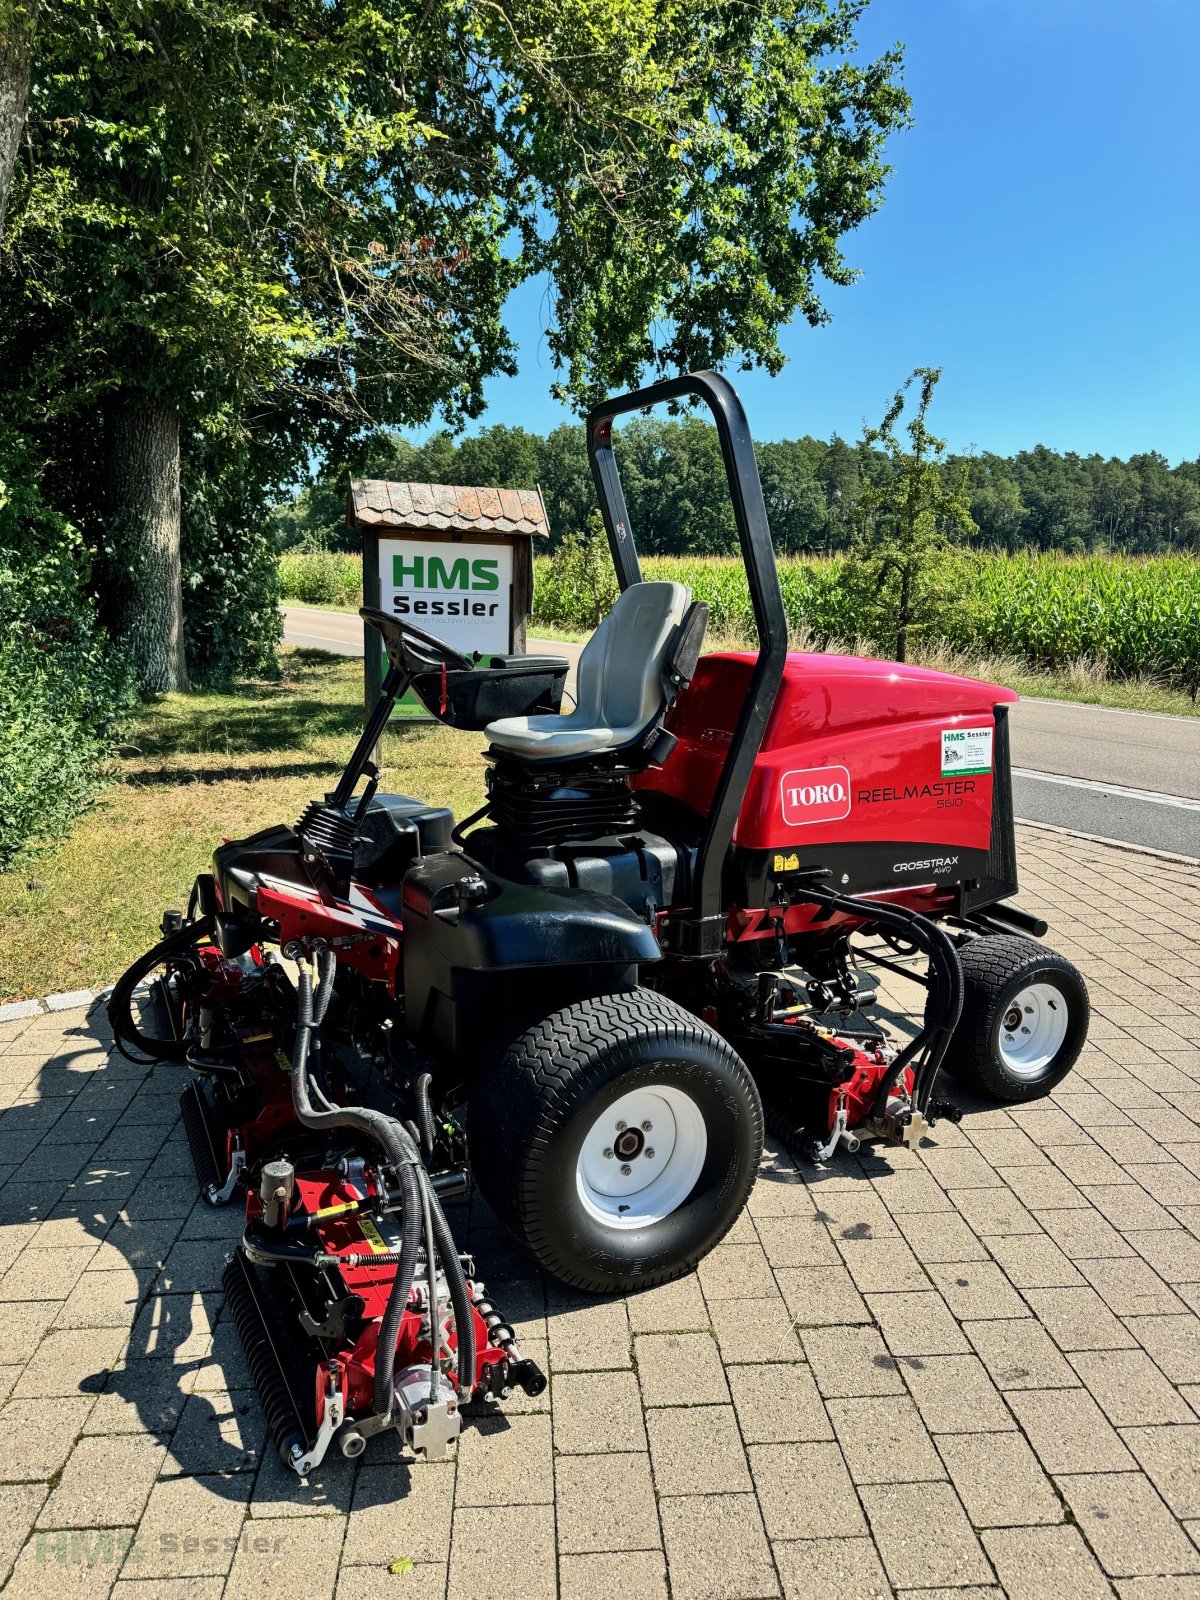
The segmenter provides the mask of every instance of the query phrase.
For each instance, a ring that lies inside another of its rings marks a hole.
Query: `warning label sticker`
[[[946,729],[941,731],[941,774],[958,776],[986,774],[992,771],[993,726],[986,727]]]

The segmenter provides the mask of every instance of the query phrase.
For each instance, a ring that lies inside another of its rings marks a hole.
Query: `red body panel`
[[[337,1352],[343,1397],[352,1413],[372,1410],[379,1325],[387,1304],[396,1270],[394,1264],[373,1265],[371,1257],[392,1245],[390,1221],[382,1218],[360,1217],[348,1209],[375,1192],[369,1182],[366,1195],[332,1171],[298,1173],[296,1180],[297,1202],[292,1216],[319,1216],[313,1228],[323,1250],[340,1256],[366,1258],[339,1268],[348,1292],[362,1297],[365,1325],[355,1343]],[[428,1363],[431,1353],[429,1339],[422,1332],[422,1315],[416,1309],[405,1310],[397,1338],[396,1369]],[[488,1327],[474,1310],[476,1356],[474,1386],[486,1385],[486,1368],[505,1359],[503,1351],[489,1344]],[[328,1363],[322,1362],[317,1366],[316,1387],[319,1421],[328,1384]],[[258,1196],[252,1189],[247,1196],[247,1221],[255,1219],[260,1211]],[[452,1350],[458,1345],[452,1332],[448,1341]]]
[[[1019,698],[1009,689],[915,667],[855,658],[793,653],[788,656],[781,688],[740,811],[733,843],[747,849],[770,850],[884,840],[987,850],[991,816],[991,772],[957,777],[943,770],[942,731],[993,727],[995,706]],[[752,654],[724,653],[702,658],[690,688],[679,699],[666,724],[680,742],[663,767],[635,778],[636,786],[669,794],[703,816],[708,812],[755,661]]]

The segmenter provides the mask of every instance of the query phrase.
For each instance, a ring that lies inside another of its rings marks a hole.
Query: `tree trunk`
[[[117,400],[110,414],[111,531],[119,577],[114,595],[116,631],[133,656],[141,687],[145,693],[188,689],[184,647],[180,544],[180,436],[178,415],[170,405],[140,397]]]
[[[0,0],[0,235],[4,228],[9,190],[25,123],[33,45],[40,0]]]
[[[902,568],[900,594],[898,606],[896,641],[896,662],[906,663],[909,617],[910,585],[911,575],[909,567],[906,565]]]

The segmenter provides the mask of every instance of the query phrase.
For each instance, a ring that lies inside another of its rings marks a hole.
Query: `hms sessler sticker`
[[[941,731],[941,774],[958,776],[986,774],[992,771],[993,726],[986,727],[946,729]]]

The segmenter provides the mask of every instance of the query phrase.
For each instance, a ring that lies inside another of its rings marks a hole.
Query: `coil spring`
[[[236,1325],[240,1341],[274,1440],[286,1464],[296,1449],[307,1450],[311,1441],[309,1428],[283,1367],[253,1269],[239,1250],[230,1259],[222,1275],[222,1286]]]
[[[515,1331],[511,1326],[504,1321],[495,1305],[480,1286],[479,1293],[472,1298],[472,1305],[487,1327],[489,1344],[502,1350],[507,1354],[518,1356]]]

